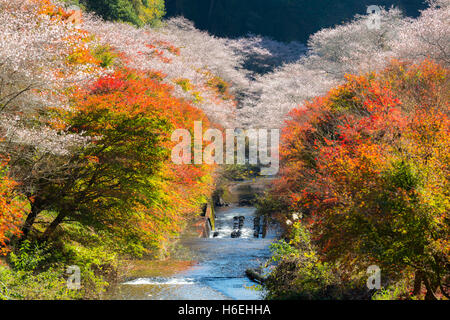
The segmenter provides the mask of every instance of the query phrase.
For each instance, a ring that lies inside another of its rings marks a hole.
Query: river
[[[263,292],[254,288],[256,284],[248,279],[245,275],[245,270],[249,268],[257,268],[270,257],[269,245],[277,238],[277,228],[271,224],[267,224],[266,236],[254,237],[254,220],[256,208],[252,206],[240,206],[236,203],[232,203],[229,207],[216,208],[216,237],[204,238],[188,233],[181,237],[180,244],[184,249],[190,251],[195,258],[195,263],[181,271],[165,275],[164,272],[156,277],[143,275],[127,281],[119,285],[114,295],[114,299],[128,299],[139,300],[143,299],[156,300],[228,300],[232,299],[245,300],[257,300],[263,298]],[[236,185],[231,189],[235,199],[239,199],[244,193],[253,193],[255,184],[251,182],[243,182]],[[238,239],[231,237],[236,217],[245,217],[241,230],[241,235]]]

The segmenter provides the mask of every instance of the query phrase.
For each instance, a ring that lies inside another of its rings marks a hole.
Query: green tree
[[[138,26],[146,24],[154,25],[158,24],[161,19],[165,14],[164,0],[83,0],[87,8],[95,12],[103,18],[107,20],[121,21],[131,23]]]
[[[151,181],[159,172],[164,161],[168,158],[169,151],[161,145],[167,140],[167,133],[171,126],[166,118],[154,110],[156,92],[150,92],[149,86],[153,85],[155,90],[163,90],[163,87],[156,87],[151,79],[146,79],[141,87],[138,80],[127,83],[126,77],[131,75],[123,75],[119,73],[117,78],[103,78],[97,81],[92,89],[87,92],[81,91],[79,99],[74,100],[78,110],[65,116],[72,132],[82,132],[89,137],[94,137],[92,142],[86,147],[75,152],[70,158],[54,159],[54,161],[66,162],[65,170],[43,180],[33,199],[31,212],[28,216],[24,228],[25,237],[38,215],[45,212],[55,212],[56,216],[39,237],[43,240],[49,239],[61,223],[68,220],[77,221],[96,230],[114,230],[119,227],[132,232],[131,222],[137,213],[135,208],[146,201],[155,200],[155,189]],[[133,92],[138,86],[142,93],[140,101],[131,106],[122,98],[122,94],[128,94],[130,99],[136,98]]]

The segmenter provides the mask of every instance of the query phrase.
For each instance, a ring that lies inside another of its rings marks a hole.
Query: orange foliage
[[[430,61],[415,65],[394,61],[387,69],[380,73],[361,76],[348,75],[344,84],[332,90],[325,96],[306,103],[306,108],[293,110],[283,134],[281,178],[274,184],[274,194],[289,207],[289,211],[303,212],[304,218],[324,257],[331,259],[339,259],[351,268],[370,261],[399,272],[405,268],[404,260],[416,270],[425,270],[430,278],[446,273],[440,269],[449,261],[449,217],[448,184],[450,160],[448,70]],[[433,259],[422,252],[433,252]]]
[[[0,255],[4,255],[8,252],[7,243],[13,236],[20,236],[21,232],[20,227],[23,222],[23,217],[27,212],[27,202],[16,195],[14,189],[17,183],[6,176],[6,164],[3,160],[0,164]]]
[[[129,118],[146,117],[166,121],[171,129],[158,131],[160,145],[154,146],[162,151],[167,157],[162,167],[158,168],[158,174],[149,181],[155,191],[144,203],[137,205],[136,211],[142,213],[134,217],[134,226],[143,239],[154,247],[160,246],[165,240],[181,230],[183,217],[188,213],[198,212],[200,201],[208,196],[212,182],[211,174],[214,170],[214,166],[204,165],[174,165],[168,155],[175,143],[170,140],[172,130],[179,128],[193,129],[193,121],[202,121],[205,128],[209,128],[210,124],[203,112],[181,99],[175,98],[172,94],[173,87],[161,82],[165,76],[157,73],[144,73],[136,70],[126,69],[121,69],[110,75],[101,78],[92,84],[90,88],[82,90],[75,94],[75,103],[76,113],[90,114],[105,111]],[[110,122],[86,122],[86,127],[77,126],[77,131],[82,131],[89,127],[90,134],[99,134],[110,125],[112,130],[115,124]],[[97,158],[90,161],[103,161]]]

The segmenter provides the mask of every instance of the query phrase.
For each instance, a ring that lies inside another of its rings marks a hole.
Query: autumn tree
[[[7,165],[5,159],[0,159],[0,232],[0,256],[8,252],[8,243],[12,237],[21,235],[21,226],[23,222],[23,218],[29,210],[26,199],[15,191],[16,182],[7,177]]]
[[[447,288],[449,259],[448,234],[448,156],[448,70],[426,60],[418,66],[395,62],[379,75],[374,73],[363,76],[348,76],[346,83],[330,91],[327,95],[306,104],[307,108],[294,110],[284,132],[284,145],[282,153],[284,164],[281,178],[277,183],[274,191],[283,201],[291,206],[292,212],[302,212],[316,243],[320,244],[320,252],[327,260],[336,262],[345,267],[349,276],[373,264],[378,264],[390,279],[409,278],[411,272],[415,272],[418,288],[423,280],[425,284],[428,298],[435,297],[436,289],[440,289],[441,294],[448,296]]]

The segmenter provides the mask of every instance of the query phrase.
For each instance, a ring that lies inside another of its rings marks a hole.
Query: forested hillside
[[[75,5],[81,6],[83,8],[94,12],[106,20],[121,21],[133,24],[137,26],[141,26],[148,24],[155,26],[161,22],[161,18],[165,15],[165,7],[164,0],[66,0],[65,2]]]
[[[323,28],[331,27],[348,21],[358,14],[366,14],[368,6],[373,5],[384,6],[387,10],[392,6],[399,8],[408,16],[417,16],[420,9],[426,8],[423,0],[383,0],[379,1],[359,0],[347,0],[343,1],[321,0],[312,1],[308,0],[247,0],[243,1],[235,0],[167,0],[166,5],[168,17],[181,15],[193,21],[196,27],[218,36],[233,37],[245,36],[249,33],[270,37],[279,41],[295,41],[306,42],[309,36]]]

